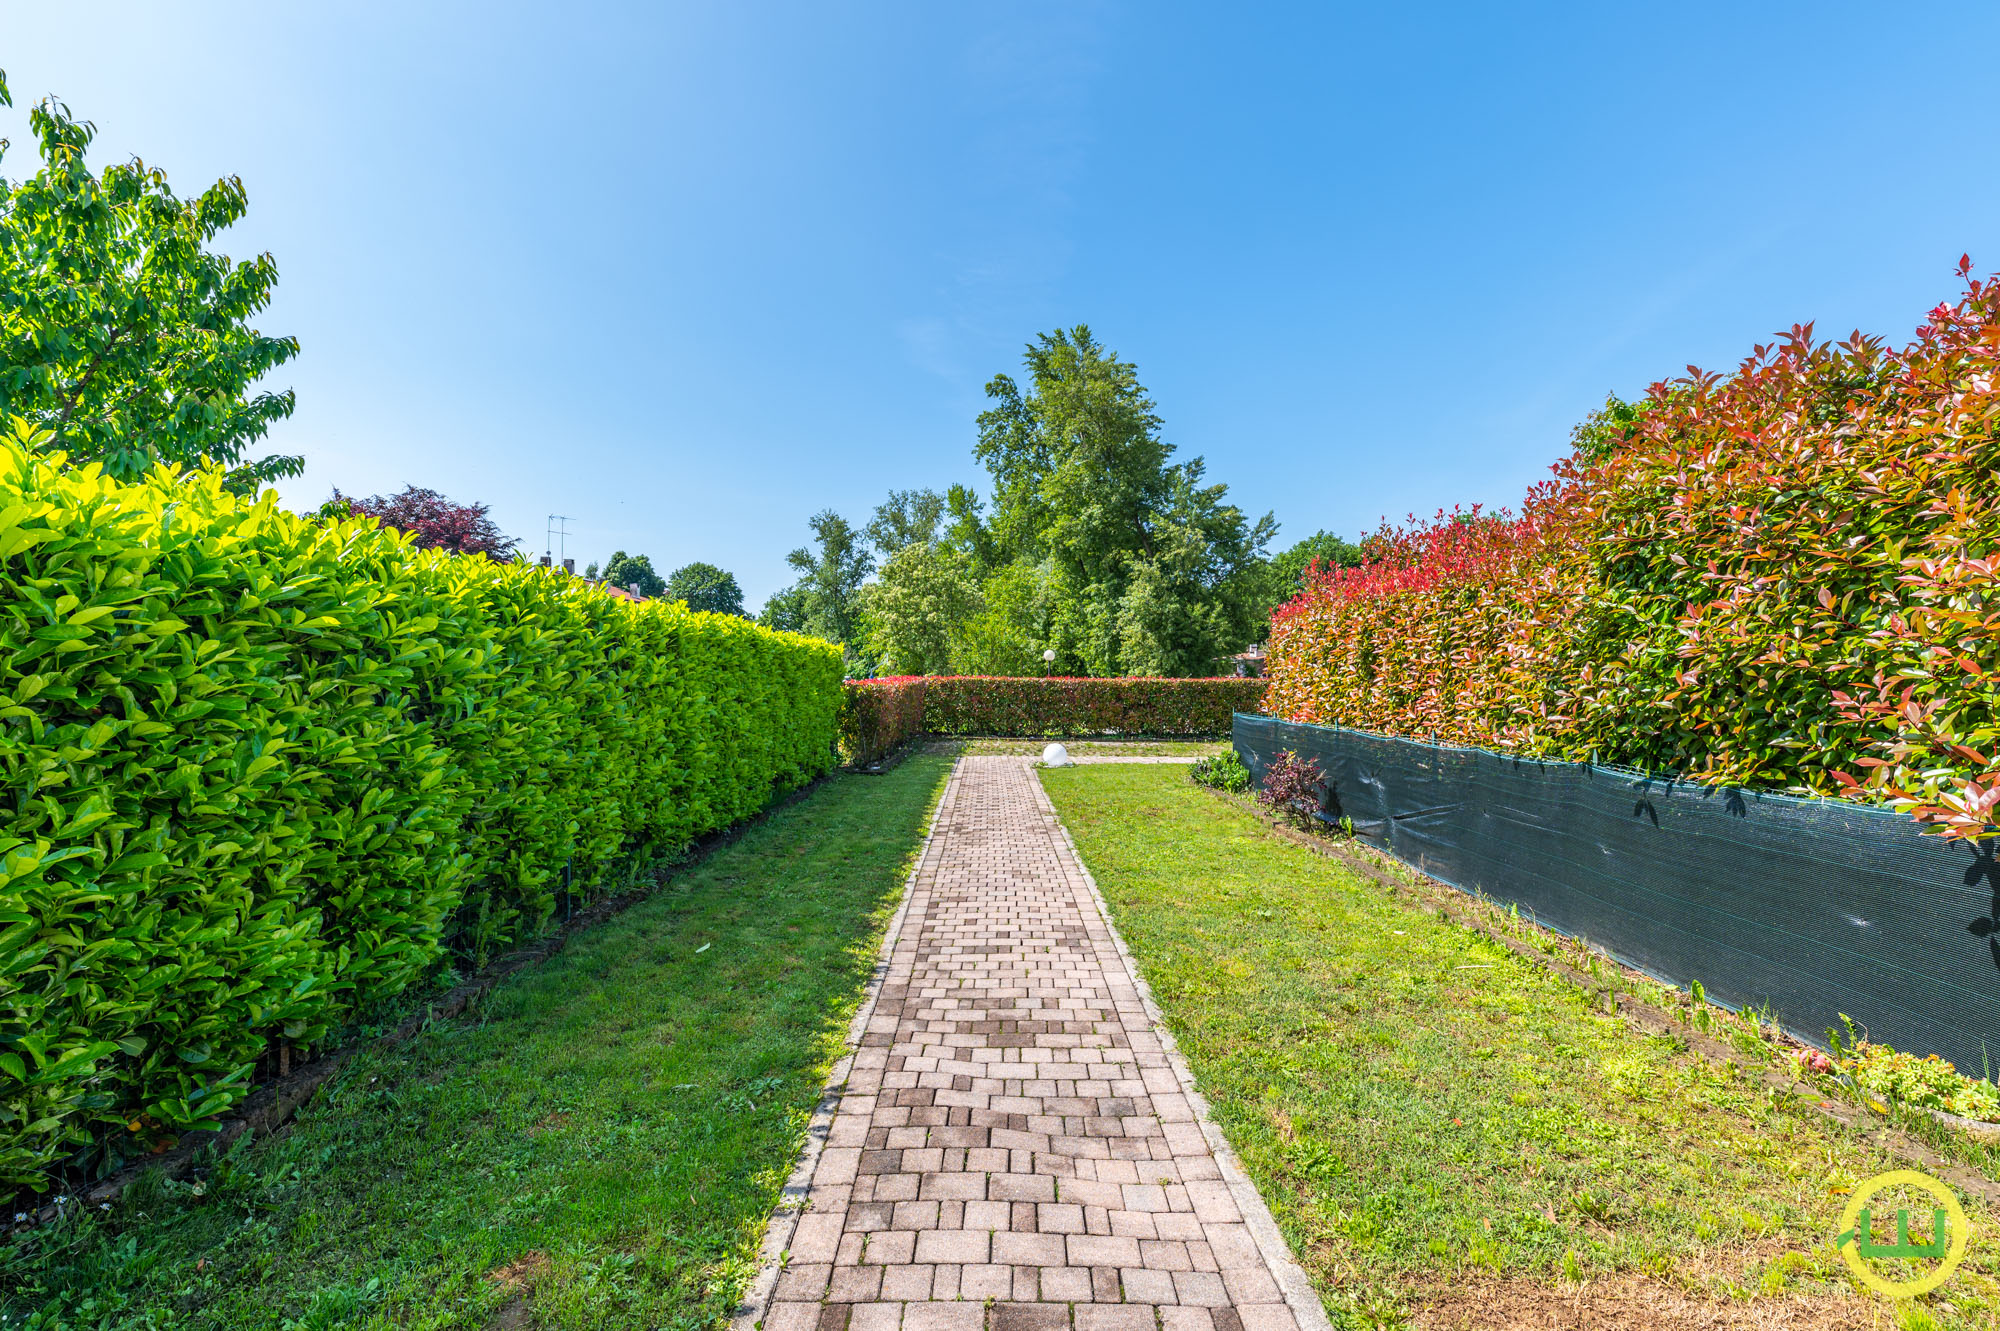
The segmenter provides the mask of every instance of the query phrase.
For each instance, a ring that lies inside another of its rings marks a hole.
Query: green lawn
[[[286,1131],[220,1162],[196,1183],[156,1183],[114,1215],[36,1234],[0,1252],[1,1327],[396,1327],[693,1328],[721,1325],[754,1267],[756,1245],[868,975],[884,928],[950,761],[920,754],[883,777],[836,776],[617,918],[579,936],[553,960],[498,987],[478,1010],[390,1052],[365,1054]]]
[[[1965,1264],[1944,1288],[1901,1313],[1853,1292],[1831,1244],[1847,1188],[1902,1164],[1800,1102],[1774,1094],[1669,1036],[1645,1036],[1539,965],[1366,882],[1331,860],[1276,836],[1255,817],[1193,785],[1180,768],[1111,766],[1044,771],[1041,778],[1105,895],[1222,1125],[1341,1326],[1993,1326],[2000,1315],[2000,1253],[1992,1215],[1970,1207],[1974,1240]]]

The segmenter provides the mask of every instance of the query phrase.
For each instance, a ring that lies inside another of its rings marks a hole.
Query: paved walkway
[[[856,1021],[856,1048],[840,1066],[766,1243],[766,1267],[737,1323],[779,1331],[1324,1331],[1327,1319],[1257,1196],[1212,1125],[1027,758],[960,758],[886,947],[877,987]]]

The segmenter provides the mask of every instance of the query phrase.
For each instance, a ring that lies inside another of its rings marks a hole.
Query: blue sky
[[[1354,536],[1386,515],[1516,499],[1608,389],[1630,394],[1690,363],[1721,368],[1795,320],[1906,338],[1926,308],[1954,294],[1957,255],[2000,266],[2000,196],[1976,73],[2000,33],[1995,6],[1706,6],[773,5],[132,5],[0,3],[0,56],[18,105],[0,116],[10,177],[31,168],[26,103],[51,90],[100,127],[100,162],[138,152],[186,192],[238,173],[252,206],[223,248],[276,254],[281,293],[260,326],[300,337],[304,354],[277,377],[301,402],[272,444],[310,459],[288,503],[422,485],[490,503],[503,526],[539,552],[548,513],[571,516],[573,556],[645,550],[662,571],[701,558],[735,571],[754,605],[789,578],[782,559],[823,506],[861,522],[887,490],[984,479],[970,456],[984,385],[1036,332],[1083,321],[1139,367],[1182,454],[1202,454],[1246,511],[1276,511],[1283,544],[1323,527]]]

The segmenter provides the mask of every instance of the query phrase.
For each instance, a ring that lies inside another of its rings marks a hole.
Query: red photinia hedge
[[[877,762],[923,732],[926,681],[921,675],[846,682],[839,720],[839,745],[843,761],[851,766],[866,767]]]
[[[926,682],[925,729],[935,734],[1069,737],[1101,734],[1206,736],[1229,734],[1232,711],[1258,711],[1266,683],[1260,679],[1224,678],[1057,678],[960,676],[931,678]]]
[[[1329,572],[1273,617],[1270,710],[1279,715],[1409,736],[1694,775],[1706,780],[1889,801],[1957,835],[1989,835],[2000,783],[2000,419],[2000,282],[1969,278],[1961,299],[1935,309],[1903,349],[1858,334],[1830,344],[1800,325],[1725,376],[1701,372],[1654,386],[1602,460],[1566,460],[1514,516],[1451,515],[1380,534],[1364,568]]]
[[[1208,736],[1229,734],[1232,711],[1259,711],[1266,682],[1260,679],[963,677],[907,677],[847,682],[842,719],[842,752],[849,764],[867,765],[919,733],[1029,737],[1071,737],[1109,734],[1136,735]]]

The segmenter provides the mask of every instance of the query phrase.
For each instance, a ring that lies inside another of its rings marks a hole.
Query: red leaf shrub
[[[1257,795],[1258,801],[1298,828],[1311,829],[1317,826],[1325,778],[1314,760],[1302,758],[1292,750],[1284,750],[1268,764]]]
[[[1989,836],[2000,799],[2000,503],[2000,281],[1968,278],[1960,301],[1938,307],[1900,351],[1860,334],[1828,344],[1800,325],[1723,376],[1700,371],[1651,387],[1599,459],[1570,458],[1529,495],[1519,516],[1446,515],[1373,537],[1363,568],[1325,572],[1272,618],[1270,711],[1291,718],[1546,756],[1596,760],[1728,783],[1889,801],[1955,835]]]
[[[925,729],[933,733],[960,735],[1077,737],[1107,734],[1179,736],[1228,735],[1233,711],[1257,711],[1261,705],[1266,681],[1241,678],[1066,678],[954,676],[929,678],[924,713]]]
[[[843,761],[854,767],[869,767],[923,733],[926,681],[920,676],[845,681],[838,727],[838,741]]]

